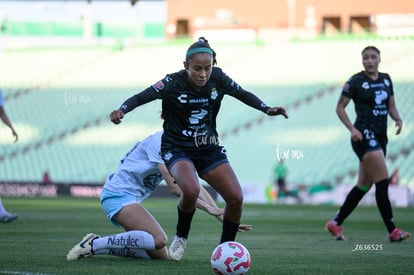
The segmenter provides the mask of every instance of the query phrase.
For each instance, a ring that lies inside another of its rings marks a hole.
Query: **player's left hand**
[[[18,140],[18,136],[17,132],[13,129],[12,130],[12,134],[14,138],[14,142],[15,144]]]
[[[268,115],[271,116],[281,115],[285,117],[287,120],[288,116],[286,113],[286,110],[284,108],[280,107],[271,107],[267,112]]]
[[[211,207],[206,207],[206,212],[211,215],[214,216],[219,217],[217,216],[222,216],[224,214],[224,210],[223,208]]]
[[[239,227],[238,231],[240,232],[244,232],[249,231],[253,229],[252,225],[242,224],[240,224]]]
[[[395,126],[397,127],[396,134],[397,135],[399,135],[402,129],[403,122],[400,118],[399,120],[395,121]]]

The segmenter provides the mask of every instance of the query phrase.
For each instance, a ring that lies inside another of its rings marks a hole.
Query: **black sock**
[[[195,208],[192,212],[188,213],[185,213],[180,210],[178,206],[177,205],[178,216],[178,220],[176,230],[176,234],[178,237],[182,237],[187,239],[189,234],[190,229],[193,216],[195,212]]]
[[[385,179],[376,183],[376,189],[375,194],[377,205],[384,223],[387,228],[388,232],[390,233],[395,229],[395,225],[393,221],[393,216],[391,204],[388,195],[388,191],[389,179]]]
[[[234,223],[230,221],[225,218],[223,218],[222,233],[220,243],[223,243],[227,241],[234,241],[239,228],[239,223]]]
[[[349,216],[356,207],[360,201],[366,193],[366,191],[362,191],[358,186],[354,186],[353,188],[348,194],[344,202],[337,213],[336,214],[333,220],[335,221],[337,225],[341,225],[345,219]]]

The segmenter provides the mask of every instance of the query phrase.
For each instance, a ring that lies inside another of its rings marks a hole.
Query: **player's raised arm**
[[[122,104],[119,109],[112,111],[110,115],[110,120],[115,124],[119,124],[125,115],[137,107],[141,105],[145,104],[158,98],[155,92],[153,86],[149,87],[143,91],[129,98],[123,103]]]

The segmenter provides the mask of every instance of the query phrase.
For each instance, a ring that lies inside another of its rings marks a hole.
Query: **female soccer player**
[[[120,162],[117,171],[109,176],[103,188],[101,199],[102,208],[113,224],[124,228],[126,232],[109,236],[101,237],[93,233],[87,234],[80,243],[74,246],[67,255],[67,260],[74,260],[95,255],[109,255],[140,258],[168,259],[168,255],[166,247],[167,241],[166,235],[157,221],[141,204],[154,190],[164,178],[171,192],[180,197],[181,191],[168,172],[159,154],[161,143],[162,130],[137,143],[125,156]],[[202,186],[197,201],[197,207],[216,217],[222,222],[223,209],[218,208],[213,199]],[[253,228],[249,225],[240,225],[239,231],[247,231]]]
[[[227,159],[224,148],[220,146],[216,126],[216,118],[224,95],[231,95],[246,104],[271,116],[280,115],[287,117],[285,110],[280,107],[270,107],[253,94],[245,90],[228,76],[219,68],[214,66],[216,62],[216,54],[205,38],[201,38],[189,47],[186,53],[183,70],[170,74],[150,87],[126,100],[118,110],[114,110],[110,115],[112,122],[118,124],[124,116],[135,108],[156,99],[162,99],[162,108],[164,133],[162,137],[161,154],[170,173],[177,183],[182,191],[177,208],[178,218],[175,235],[169,250],[170,257],[178,262],[183,256],[200,188],[197,174],[218,192],[223,197],[225,205],[222,233],[220,242],[235,240],[241,217],[243,196],[239,182]]]
[[[368,46],[362,50],[362,61],[364,70],[354,75],[345,83],[335,111],[343,123],[350,131],[352,148],[359,159],[359,171],[357,184],[348,194],[343,204],[332,220],[327,222],[325,228],[339,240],[344,240],[342,223],[351,213],[374,183],[376,188],[375,195],[378,208],[389,234],[389,240],[393,242],[402,241],[410,236],[410,232],[405,232],[395,226],[393,219],[392,209],[388,195],[389,176],[385,160],[387,141],[387,119],[388,113],[395,122],[397,135],[401,132],[403,123],[396,106],[392,82],[389,75],[378,71],[380,60],[380,50],[373,46]],[[352,124],[345,110],[351,99],[354,101],[356,113],[356,122]]]
[[[14,143],[18,141],[18,137],[17,133],[12,125],[12,124],[5,110],[4,105],[4,100],[2,95],[2,91],[0,88],[0,118],[3,122],[3,123],[9,127],[15,140],[14,139]],[[1,198],[0,199],[0,222],[5,223],[11,222],[12,221],[18,218],[17,214],[11,213],[8,212],[3,205]]]
[[[14,142],[17,142],[18,140],[18,135],[13,126],[12,123],[7,114],[4,107],[4,100],[2,95],[2,91],[0,88],[0,118],[6,126],[8,126],[10,129],[14,138]]]

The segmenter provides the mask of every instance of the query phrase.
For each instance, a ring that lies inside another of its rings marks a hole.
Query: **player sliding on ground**
[[[177,196],[181,196],[181,191],[167,170],[159,154],[161,142],[162,130],[137,143],[125,156],[120,162],[117,171],[108,177],[102,191],[101,198],[101,205],[107,216],[114,225],[123,227],[126,232],[103,237],[93,233],[88,234],[67,253],[67,260],[74,260],[95,255],[108,255],[150,259],[168,259],[167,244],[167,236],[158,222],[140,203],[150,196],[159,183],[164,179],[171,192]],[[205,188],[201,187],[197,203],[197,207],[216,217],[219,221],[223,221],[223,209],[217,207],[215,202]],[[240,224],[239,231],[247,231],[252,229],[251,225]]]

